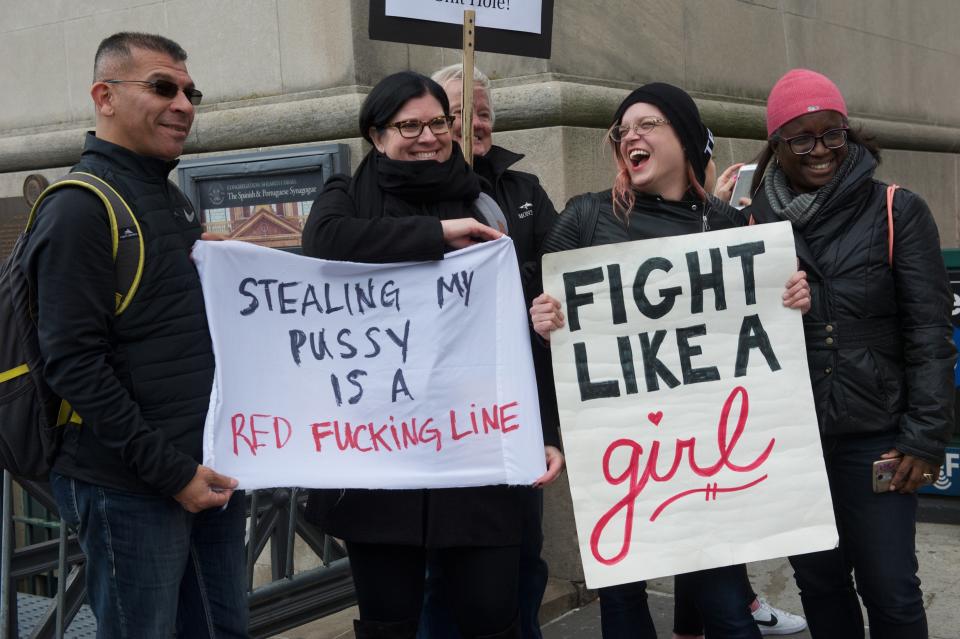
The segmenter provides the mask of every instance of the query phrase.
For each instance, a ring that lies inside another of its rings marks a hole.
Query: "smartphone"
[[[872,478],[873,492],[877,493],[888,492],[890,488],[890,484],[900,462],[900,458],[893,458],[891,459],[884,459],[878,460],[873,463],[873,474]]]
[[[750,188],[757,165],[754,163],[742,165],[737,174],[737,179],[733,190],[731,194],[730,204],[738,209],[744,208],[744,204],[740,204],[740,199],[745,197],[750,199],[751,195]]]

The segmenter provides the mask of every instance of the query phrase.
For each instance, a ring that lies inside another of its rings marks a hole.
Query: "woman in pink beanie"
[[[951,338],[951,293],[940,250],[937,227],[928,207],[919,196],[904,189],[896,190],[888,223],[888,186],[873,178],[880,157],[876,147],[849,126],[846,103],[834,83],[814,70],[794,69],[781,78],[769,94],[767,109],[768,144],[759,159],[750,214],[760,223],[787,220],[793,225],[800,266],[808,275],[813,306],[804,317],[808,359],[824,455],[840,538],[838,549],[791,558],[812,637],[863,638],[864,628],[857,592],[863,597],[872,638],[925,639],[928,635],[915,550],[916,489],[936,477],[953,424],[953,382],[956,351]],[[874,493],[874,461],[900,460],[891,483]],[[856,574],[856,592],[850,573]]]

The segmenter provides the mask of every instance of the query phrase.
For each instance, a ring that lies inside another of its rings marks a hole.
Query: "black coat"
[[[116,281],[107,213],[101,200],[86,190],[65,187],[44,200],[23,257],[23,267],[37,288],[39,346],[45,362],[44,377],[55,393],[68,401],[83,419],[82,425],[68,424],[54,468],[59,474],[127,492],[173,496],[192,479],[202,455],[202,435],[213,377],[214,360],[198,272],[188,256],[192,245],[200,236],[200,223],[186,198],[168,183],[167,175],[177,163],[142,156],[88,133],[77,170],[95,174],[114,187],[134,211],[144,243],[143,274],[129,306],[120,316],[114,316]]]
[[[482,183],[483,191],[494,198],[504,213],[508,224],[508,232],[515,245],[527,304],[542,291],[539,267],[539,258],[543,242],[557,218],[557,213],[552,203],[535,175],[509,169],[513,165],[525,157],[498,146],[492,146],[485,156],[475,158],[475,171],[486,180]]]
[[[501,485],[466,488],[411,490],[316,490],[311,492],[307,508],[307,518],[328,533],[352,542],[425,546],[429,547],[518,545],[520,541],[523,516],[530,487],[510,487]],[[424,215],[381,217],[374,214],[364,219],[358,215],[349,192],[351,180],[343,175],[330,179],[314,204],[304,229],[303,246],[305,255],[330,259],[385,262],[441,259],[445,250],[439,218]],[[556,426],[545,419],[544,438],[547,444],[557,445]]]
[[[956,355],[950,319],[952,296],[941,255],[937,226],[924,200],[902,188],[895,193],[893,265],[888,260],[886,185],[873,179],[876,161],[868,152],[826,203],[822,212],[801,231],[794,231],[800,267],[808,273],[813,307],[804,317],[808,361],[821,434],[829,436],[866,435],[896,431],[896,449],[935,464],[941,464],[953,424],[953,383]],[[758,223],[778,221],[761,187],[749,210]]]

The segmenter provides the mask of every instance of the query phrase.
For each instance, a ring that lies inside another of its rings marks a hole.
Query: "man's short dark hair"
[[[187,53],[177,42],[160,35],[135,32],[119,32],[108,37],[101,42],[96,52],[94,66],[94,81],[106,79],[105,77],[101,77],[108,65],[108,60],[112,58],[126,62],[132,55],[131,48],[138,48],[166,54],[175,61],[182,62],[187,59]]]

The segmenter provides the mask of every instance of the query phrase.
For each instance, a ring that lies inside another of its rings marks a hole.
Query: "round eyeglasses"
[[[637,135],[651,134],[657,127],[671,124],[668,120],[657,117],[647,117],[635,122],[631,125],[619,125],[612,128],[609,132],[610,139],[615,142],[620,142],[632,131]]]
[[[796,155],[805,155],[811,153],[814,149],[818,140],[822,142],[825,148],[832,150],[840,148],[846,145],[848,128],[839,128],[829,130],[818,136],[807,134],[792,137],[788,139],[777,136],[777,139],[788,144],[791,151]]]
[[[439,135],[448,133],[454,121],[454,116],[442,115],[425,122],[416,119],[399,121],[385,125],[385,127],[389,127],[396,128],[403,138],[412,139],[419,137],[422,133],[424,127],[429,127],[430,131],[435,135]]]

